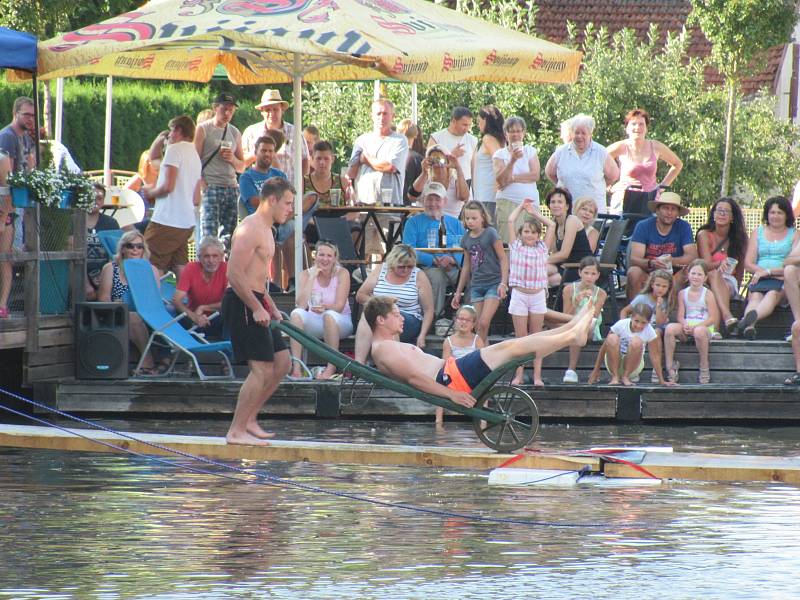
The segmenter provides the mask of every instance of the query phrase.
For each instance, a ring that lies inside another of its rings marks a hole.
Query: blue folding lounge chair
[[[125,232],[120,229],[115,230],[105,230],[97,232],[98,238],[102,244],[108,255],[110,260],[112,260],[116,254],[119,241]]]
[[[214,379],[229,379],[233,377],[233,371],[229,357],[232,353],[231,343],[227,341],[209,343],[198,335],[185,329],[178,321],[182,318],[189,318],[183,313],[174,317],[167,311],[160,294],[150,263],[143,259],[126,259],[124,263],[125,272],[137,312],[144,322],[153,330],[134,373],[138,374],[143,361],[155,339],[163,340],[173,350],[173,357],[165,376],[171,373],[180,355],[185,354],[192,361],[201,380]],[[228,375],[212,376],[204,374],[197,358],[199,354],[216,353],[223,357],[228,369]]]

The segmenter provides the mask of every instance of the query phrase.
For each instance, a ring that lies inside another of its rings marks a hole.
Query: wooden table
[[[362,214],[361,225],[362,229],[356,241],[356,245],[362,260],[365,256],[366,240],[366,229],[370,220],[374,223],[388,253],[394,244],[399,242],[402,238],[403,228],[408,217],[424,211],[423,207],[403,206],[353,205],[331,206],[318,207],[315,214],[322,216],[342,216],[354,212]],[[399,226],[388,235],[383,230],[377,218],[382,215],[398,216],[400,220]]]

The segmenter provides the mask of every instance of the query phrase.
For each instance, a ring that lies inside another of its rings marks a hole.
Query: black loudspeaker
[[[128,370],[129,351],[128,306],[122,303],[87,302],[76,304],[76,379],[127,379],[129,375]]]

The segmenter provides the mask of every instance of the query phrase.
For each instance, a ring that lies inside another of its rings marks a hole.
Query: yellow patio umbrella
[[[43,79],[90,75],[208,82],[218,64],[224,66],[233,84],[293,83],[294,123],[301,124],[301,82],[387,78],[416,83],[479,81],[568,84],[577,79],[582,53],[492,24],[423,0],[154,0],[136,10],[39,43],[39,77]],[[301,238],[298,234],[295,271],[301,270]],[[301,230],[300,193],[296,202],[296,228]],[[295,149],[299,154],[301,127],[295,127]],[[296,169],[294,187],[302,189],[302,172]]]

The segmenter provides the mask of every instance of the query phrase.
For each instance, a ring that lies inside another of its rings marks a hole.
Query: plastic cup
[[[520,142],[513,142],[510,144],[512,152],[518,149],[521,149],[522,147],[522,143]]]
[[[438,245],[438,229],[430,228],[427,232],[427,248],[436,248]]]
[[[220,145],[221,150],[231,150],[232,148],[232,142],[230,141],[222,141]]]
[[[313,293],[310,295],[309,304],[309,308],[313,308],[321,306],[321,295],[318,293]]]
[[[121,201],[120,196],[118,193],[114,193],[111,197],[111,204],[114,206],[119,206]]]
[[[670,272],[673,272],[672,259],[671,255],[667,254],[660,255],[657,259],[664,264],[664,269]]]
[[[734,258],[728,257],[725,262],[726,266],[726,273],[733,273],[736,268],[738,264],[738,260]]]
[[[390,206],[392,203],[393,190],[390,188],[383,188],[380,195],[381,201],[381,205],[386,206]]]
[[[330,189],[330,198],[331,206],[336,207],[340,205],[341,197],[341,189],[335,188]]]

